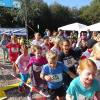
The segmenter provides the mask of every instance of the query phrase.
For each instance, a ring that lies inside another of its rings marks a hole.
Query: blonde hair
[[[79,71],[77,72],[82,71],[87,68],[92,69],[96,71],[97,69],[97,67],[95,63],[90,59],[82,59],[81,61],[80,59],[79,65],[77,71]]]
[[[95,53],[99,48],[100,50],[100,42],[97,42],[93,47],[93,53]]]
[[[34,45],[33,49],[34,47],[34,51],[38,50],[42,50],[41,46],[37,45]]]
[[[58,58],[58,57],[57,53],[54,52],[50,50],[50,51],[47,52],[46,55],[47,60],[57,60]]]
[[[57,37],[53,38],[54,45],[55,43],[58,44],[59,44],[61,40],[61,39]]]

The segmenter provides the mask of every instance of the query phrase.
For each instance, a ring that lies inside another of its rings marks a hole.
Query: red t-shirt
[[[19,48],[21,47],[19,43],[11,43],[11,42],[6,45],[6,46],[8,49],[8,51],[10,59],[11,62],[15,62],[18,56],[19,52]]]

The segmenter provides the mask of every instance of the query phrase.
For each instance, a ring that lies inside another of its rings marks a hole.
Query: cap
[[[87,46],[88,48],[92,48],[94,45],[95,43],[96,45],[97,41],[93,39],[89,39],[87,42]]]

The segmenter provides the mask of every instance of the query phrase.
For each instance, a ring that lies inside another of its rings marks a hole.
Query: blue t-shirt
[[[41,74],[45,75],[49,75],[53,78],[52,79],[50,82],[46,82],[48,83],[48,88],[52,89],[56,89],[63,85],[63,72],[67,72],[68,70],[68,68],[61,62],[57,62],[57,66],[55,68],[49,67],[51,66],[47,64],[43,66],[41,73]]]
[[[72,96],[73,96],[74,99],[72,100],[92,100],[94,95],[96,91],[100,91],[99,82],[98,81],[94,79],[94,80],[91,87],[87,88],[84,87],[80,81],[80,77],[78,77],[74,79],[70,84],[70,85],[67,90],[66,93]]]

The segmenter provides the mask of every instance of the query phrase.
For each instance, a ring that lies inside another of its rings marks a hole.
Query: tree
[[[53,26],[50,26],[54,29],[55,28],[56,29],[60,26],[67,24],[71,22],[71,18],[69,8],[67,7],[65,7],[55,2],[54,4],[50,6],[51,16],[52,14],[52,20],[51,25]]]
[[[84,21],[88,24],[93,24],[100,21],[100,0],[93,0],[90,5],[91,6],[87,6],[80,9],[80,17],[84,20],[86,20]]]
[[[10,14],[11,10],[10,8],[0,7],[0,26],[3,27],[13,27],[13,16],[11,16],[11,12]]]

